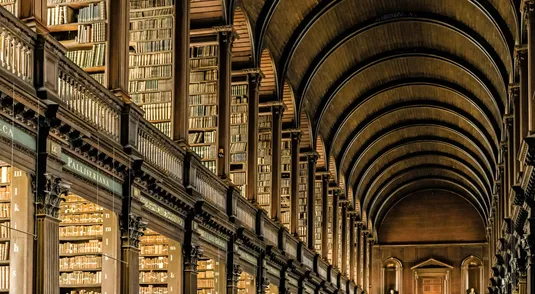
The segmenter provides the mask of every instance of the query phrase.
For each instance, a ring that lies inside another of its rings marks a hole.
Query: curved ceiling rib
[[[365,222],[378,225],[386,213],[396,202],[413,192],[431,188],[447,190],[468,199],[485,221],[490,214],[491,200],[496,178],[499,151],[509,84],[513,69],[513,53],[515,36],[519,33],[514,1],[472,0],[456,3],[446,0],[305,0],[297,3],[292,0],[255,1],[243,0],[241,5],[256,13],[255,52],[267,49],[271,52],[277,78],[275,90],[279,97],[294,88],[295,125],[304,127],[308,135],[302,151],[316,149],[322,156],[317,165],[336,174]]]

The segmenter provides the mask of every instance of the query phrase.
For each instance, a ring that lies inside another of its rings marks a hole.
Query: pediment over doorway
[[[444,268],[453,269],[453,266],[437,260],[433,258],[431,258],[427,260],[412,267],[411,266],[411,270],[413,270],[421,268]]]

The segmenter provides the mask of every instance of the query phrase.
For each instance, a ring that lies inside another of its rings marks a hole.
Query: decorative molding
[[[45,187],[43,191],[36,191],[37,187],[40,186],[37,182],[39,180],[37,176],[33,176],[32,182],[33,190],[36,195],[36,205],[37,209],[36,214],[49,216],[57,219],[59,215],[60,202],[64,196],[68,195],[70,188],[70,184],[65,182],[60,178],[51,174],[45,173],[43,179],[47,182],[41,187]]]
[[[144,235],[144,231],[147,227],[147,223],[142,220],[142,217],[133,215],[135,214],[130,214],[128,218],[128,224],[125,224],[122,217],[119,219],[121,220],[122,236],[121,237],[123,246],[128,246],[136,248],[139,248],[140,237]]]

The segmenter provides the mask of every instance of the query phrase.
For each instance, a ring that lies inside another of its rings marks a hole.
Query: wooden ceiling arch
[[[241,7],[236,7],[235,11],[233,15],[233,24],[237,34],[238,34],[239,38],[234,41],[232,48],[232,63],[248,64],[252,66],[255,57],[253,48],[254,48],[251,28],[248,17],[244,11]]]
[[[311,123],[309,119],[307,114],[305,112],[301,112],[299,118],[300,116],[299,123],[299,129],[301,130],[300,149],[302,151],[310,151],[314,150],[315,145],[313,145],[312,138],[312,132]]]
[[[264,76],[261,81],[259,90],[260,92],[260,96],[269,96],[273,97],[277,94],[276,89],[278,84],[277,77],[275,72],[273,60],[270,52],[268,49],[264,49],[261,54],[260,68]]]
[[[316,137],[315,150],[317,152],[318,156],[317,164],[316,165],[317,169],[322,170],[329,171],[327,164],[327,160],[326,155],[323,139],[320,136]]]
[[[257,57],[261,61],[260,51],[268,48],[273,66],[274,94],[284,100],[289,88],[295,90],[294,104],[296,125],[310,131],[310,143],[302,142],[301,147],[313,144],[320,157],[317,166],[330,170],[334,169],[339,182],[352,197],[364,220],[376,223],[395,201],[411,191],[426,188],[433,184],[446,188],[450,182],[453,191],[470,199],[482,216],[490,216],[490,201],[495,183],[500,140],[503,128],[502,120],[508,100],[508,86],[513,76],[513,52],[516,39],[521,36],[515,0],[473,0],[454,3],[448,0],[338,0],[328,1],[306,0],[242,0],[241,4],[254,25]]]
[[[282,100],[285,106],[285,110],[282,118],[283,124],[287,124],[292,125],[295,127],[296,121],[296,111],[295,102],[294,104],[295,99],[293,90],[289,85],[289,84],[285,82],[283,87]]]

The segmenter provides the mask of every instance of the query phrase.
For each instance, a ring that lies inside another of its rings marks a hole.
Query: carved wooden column
[[[333,234],[332,239],[333,243],[332,254],[332,265],[336,267],[338,264],[338,255],[342,253],[338,251],[338,234],[340,233],[338,230],[338,220],[341,216],[338,215],[338,211],[340,191],[337,187],[333,192],[333,197],[332,226],[332,230]]]
[[[174,45],[174,66],[173,73],[174,81],[172,127],[173,135],[172,139],[176,142],[183,144],[187,143],[188,135],[188,119],[189,113],[188,109],[189,89],[189,80],[190,70],[189,61],[190,39],[190,1],[177,1],[175,4],[175,14]]]
[[[528,135],[528,120],[529,122],[528,114],[528,102],[529,98],[528,91],[528,86],[529,82],[528,77],[528,69],[527,46],[524,46],[519,47],[515,48],[515,57],[518,64],[520,76],[519,86],[518,84],[519,89],[520,123],[520,138],[522,139]]]
[[[367,253],[367,232],[363,229],[361,232],[361,276],[360,278],[363,291],[367,291],[366,279],[367,273],[366,268],[367,270],[367,257],[366,259]]]
[[[121,294],[135,293],[139,293],[139,238],[142,236],[146,226],[141,217],[131,214],[126,217],[122,215],[121,218],[121,228],[122,234],[121,239],[122,243],[121,252],[121,258],[124,263],[121,263]]]
[[[219,111],[218,118],[219,122],[218,139],[218,160],[217,175],[221,178],[225,179],[229,177],[230,159],[230,124],[231,80],[231,57],[232,45],[235,35],[234,29],[230,26],[224,26],[226,27],[221,27],[219,41],[219,60],[220,64],[219,73]]]
[[[107,68],[105,85],[117,96],[121,97],[127,101],[129,100],[128,95],[129,63],[129,42],[130,36],[129,25],[129,0],[114,0],[109,2],[109,13],[110,17],[108,18],[109,32],[107,54],[106,62]]]
[[[238,281],[240,276],[242,272],[241,266],[235,262],[239,259],[237,252],[238,247],[236,235],[232,235],[230,239],[227,244],[228,251],[227,252],[226,270],[227,278],[226,276],[227,282],[227,294],[238,294]]]
[[[527,283],[527,293],[535,293],[535,218],[531,217],[527,221],[528,232],[526,232],[524,241],[524,246],[522,246],[526,249],[527,257],[526,273]]]
[[[356,263],[355,259],[356,255],[356,248],[355,244],[356,230],[354,214],[353,213],[353,217],[351,217],[349,222],[350,227],[349,244],[350,248],[349,265],[350,263],[349,276],[350,280],[354,280],[355,284],[357,282],[356,275]]]
[[[250,74],[249,79],[249,87],[248,122],[248,133],[247,144],[248,142],[247,155],[248,159],[247,166],[248,173],[247,174],[247,198],[254,203],[257,199],[257,183],[258,177],[257,173],[258,169],[257,167],[258,153],[258,124],[259,102],[259,88],[262,77],[261,72],[257,71]]]
[[[273,219],[280,220],[281,208],[281,171],[282,127],[282,118],[284,111],[284,106],[280,105],[275,105],[272,109],[273,124],[272,127],[272,190],[271,198],[272,196],[271,207],[271,216]]]
[[[534,10],[535,6],[534,3],[528,0],[524,0],[522,4],[523,4],[524,17],[526,18],[527,26],[527,44],[528,50],[527,54],[528,62],[528,114],[529,112],[528,121],[528,125],[529,133],[532,134],[535,132],[535,101],[533,101],[533,98],[535,90],[535,19]]]
[[[198,260],[203,256],[203,250],[197,245],[199,240],[199,235],[197,231],[198,224],[196,220],[195,212],[191,212],[185,222],[185,232],[183,248],[184,267],[183,268],[183,294],[197,294],[197,280],[198,270],[197,272]]]
[[[60,178],[50,174],[47,173],[43,174],[38,174],[34,179],[33,183],[36,200],[36,221],[35,225],[36,231],[36,251],[35,262],[36,268],[34,269],[35,293],[50,294],[59,294],[59,222],[59,210],[61,198],[67,195],[70,188],[69,184],[63,182]]]
[[[307,247],[312,250],[314,250],[315,222],[315,210],[314,203],[315,193],[314,184],[315,186],[316,167],[317,161],[319,157],[317,153],[314,152],[307,155],[308,170],[307,177],[308,188],[307,189]]]
[[[294,236],[298,236],[298,221],[299,217],[298,200],[299,170],[300,150],[299,145],[300,147],[301,133],[296,131],[291,133],[291,176],[291,212],[290,231]]]
[[[365,287],[367,293],[371,293],[370,281],[371,275],[372,263],[371,259],[372,253],[372,246],[374,242],[374,240],[368,237],[366,245],[365,243],[366,249],[366,268],[365,283],[364,287]]]
[[[512,182],[510,183],[516,184],[520,171],[520,162],[517,157],[520,149],[520,145],[523,138],[520,137],[520,123],[521,125],[520,114],[521,111],[520,106],[519,95],[519,91],[518,87],[514,86],[515,87],[510,87],[509,92],[511,102],[512,114],[512,119],[507,118],[508,124],[512,124],[512,129],[510,130],[509,137],[512,142],[512,149],[510,151],[513,157],[512,168]]]
[[[265,253],[262,253],[260,257],[258,259],[257,272],[256,281],[257,279],[256,291],[257,289],[257,294],[266,294],[270,283],[267,277],[266,268],[266,260]]]
[[[347,216],[347,203],[343,203],[341,216],[342,220],[342,232],[338,232],[342,234],[342,250],[341,254],[342,258],[341,272],[348,276],[349,274],[348,270],[350,270],[346,267],[347,263],[347,259],[349,258],[347,255],[347,238],[350,236],[347,236],[347,230],[346,228],[349,224]]]
[[[329,251],[328,244],[328,197],[329,177],[328,173],[321,176],[322,186],[322,252],[321,254],[324,259],[327,259],[328,255],[328,249]]]

